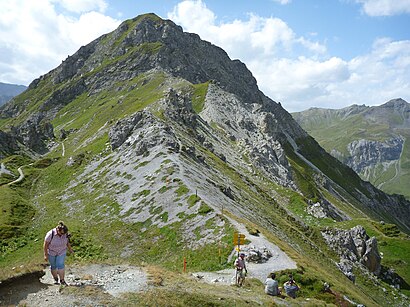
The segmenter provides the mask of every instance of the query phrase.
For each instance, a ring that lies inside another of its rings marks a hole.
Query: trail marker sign
[[[245,235],[244,234],[236,233],[235,231],[233,241],[234,245],[244,245],[245,237]]]

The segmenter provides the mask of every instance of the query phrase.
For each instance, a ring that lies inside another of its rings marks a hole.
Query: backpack
[[[66,233],[66,236],[68,240],[69,243],[71,238],[71,233]],[[54,228],[52,231],[52,234],[50,242],[50,244],[54,236]]]

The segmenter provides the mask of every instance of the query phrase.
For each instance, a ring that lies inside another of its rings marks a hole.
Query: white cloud
[[[410,101],[410,41],[391,41],[387,39],[379,39],[375,41],[371,52],[357,57],[349,61],[327,55],[326,46],[317,41],[312,40],[316,36],[304,37],[298,36],[283,20],[276,18],[265,18],[250,13],[247,20],[234,20],[230,22],[217,23],[217,16],[201,1],[190,1],[186,0],[177,5],[168,17],[183,27],[185,31],[195,32],[205,39],[223,48],[233,58],[238,58],[245,63],[255,76],[262,91],[276,101],[281,101],[283,106],[289,111],[299,111],[312,106],[334,108],[344,107],[355,103],[371,105],[380,104],[398,96]]]
[[[102,13],[106,10],[107,6],[108,6],[105,0],[52,0],[56,3],[58,3],[67,10],[73,12],[78,13],[89,12],[95,10],[97,10]]]
[[[296,46],[308,52],[315,53],[325,53],[326,47],[317,42],[312,42],[305,38],[296,36],[292,29],[281,19],[272,17],[268,18],[258,16],[250,13],[247,20],[234,20],[229,23],[216,23],[217,18],[213,12],[207,8],[204,2],[200,1],[185,0],[179,3],[167,17],[183,27],[187,31],[199,34],[201,38],[209,41],[224,48],[231,56],[242,59],[269,56],[273,54],[278,54],[282,52],[291,52]]]
[[[357,3],[361,3],[363,6],[363,10],[367,15],[372,16],[389,16],[403,14],[410,13],[410,0],[356,0]]]
[[[333,57],[327,60],[319,61],[301,56],[297,59],[281,58],[275,58],[270,61],[265,61],[261,62],[257,60],[250,61],[248,65],[251,70],[255,72],[259,85],[266,94],[276,100],[281,102],[289,110],[303,109],[304,104],[316,101],[323,100],[331,94],[329,87],[330,84],[343,82],[350,79],[350,73],[348,63],[339,58]]]
[[[0,59],[0,81],[12,83],[27,84],[34,79],[60,64],[62,60],[90,41],[103,34],[113,30],[119,25],[119,21],[98,12],[92,11],[75,16],[70,15],[66,12],[58,14],[55,4],[55,0],[43,0],[39,1],[23,0],[0,0],[0,50],[3,55]],[[104,1],[93,1],[100,5]]]

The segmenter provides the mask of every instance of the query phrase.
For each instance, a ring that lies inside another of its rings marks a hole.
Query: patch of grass
[[[192,194],[188,197],[187,202],[189,206],[190,207],[191,207],[199,201],[201,200],[201,198],[195,194]]]
[[[167,212],[162,213],[159,217],[165,224],[167,222],[169,217],[169,213]]]
[[[197,84],[193,84],[194,90],[194,91],[192,95],[192,105],[193,109],[197,114],[201,112],[203,110],[206,94],[208,90],[209,82],[205,82],[207,83]]]
[[[169,188],[165,185],[166,186],[163,186],[157,191],[162,194],[166,192]]]
[[[205,215],[209,213],[215,211],[203,201],[202,200],[200,206],[198,210],[198,214]]]
[[[144,190],[143,190],[138,193],[134,193],[132,196],[132,200],[134,201],[141,197],[141,196],[143,197],[147,197],[151,192],[151,191],[146,189]]]
[[[107,259],[107,255],[104,253],[104,249],[103,245],[96,244],[88,235],[83,233],[78,230],[74,230],[70,239],[71,244],[75,251],[74,255],[74,259],[78,261],[91,260],[89,259],[96,260],[100,260]]]
[[[386,236],[391,237],[398,237],[402,234],[397,226],[398,225],[386,223],[378,223],[374,222],[373,225]]]
[[[189,190],[185,185],[181,184],[175,192],[178,197],[180,197],[187,194],[189,191]]]
[[[138,164],[138,165],[133,168],[136,170],[137,170],[137,169],[149,164],[151,162],[147,161],[144,161]]]

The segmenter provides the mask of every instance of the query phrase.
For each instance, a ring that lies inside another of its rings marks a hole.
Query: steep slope
[[[400,194],[410,198],[409,190],[410,174],[409,164],[410,154],[408,143],[410,135],[410,104],[401,99],[395,99],[377,107],[353,106],[339,110],[323,109],[313,109],[293,114],[294,118],[305,129],[330,153],[353,169],[365,180],[369,181],[376,186],[386,192]]]
[[[20,183],[0,186],[0,193],[9,197],[0,226],[3,243],[0,264],[7,274],[30,254],[39,255],[43,233],[62,218],[74,229],[73,244],[79,247],[75,256],[77,261],[100,260],[138,264],[155,264],[172,271],[179,271],[184,258],[188,260],[190,270],[213,270],[230,268],[229,256],[233,250],[232,239],[235,228],[229,219],[239,220],[256,235],[260,232],[292,256],[300,268],[296,271],[306,283],[305,296],[322,297],[322,282],[330,282],[339,291],[358,301],[371,305],[380,300],[389,304],[393,299],[393,294],[386,296],[376,277],[368,284],[369,267],[360,262],[362,255],[352,265],[361,288],[353,288],[335,264],[341,259],[327,244],[325,239],[331,235],[323,227],[349,228],[363,222],[367,231],[385,240],[385,258],[394,260],[394,244],[403,244],[403,250],[408,251],[404,235],[396,228],[409,232],[409,203],[401,198],[387,195],[364,182],[350,169],[326,153],[292,118],[281,106],[261,93],[252,75],[240,61],[231,61],[222,49],[201,40],[197,35],[186,33],[173,23],[149,14],[126,21],[115,31],[97,39],[68,58],[58,67],[33,82],[28,90],[0,109],[1,141],[9,145],[0,152],[5,168],[13,173],[22,165],[27,177]],[[21,199],[36,211],[16,222],[15,217]],[[406,265],[398,261],[395,267],[407,279]],[[10,238],[14,230],[26,234],[29,226],[31,236]],[[387,227],[396,230],[393,237],[386,237],[384,232]],[[322,215],[312,213],[313,204],[320,208]],[[1,177],[4,183],[12,181],[11,174]],[[398,225],[378,226],[380,220]],[[366,235],[360,250],[366,251]]]

